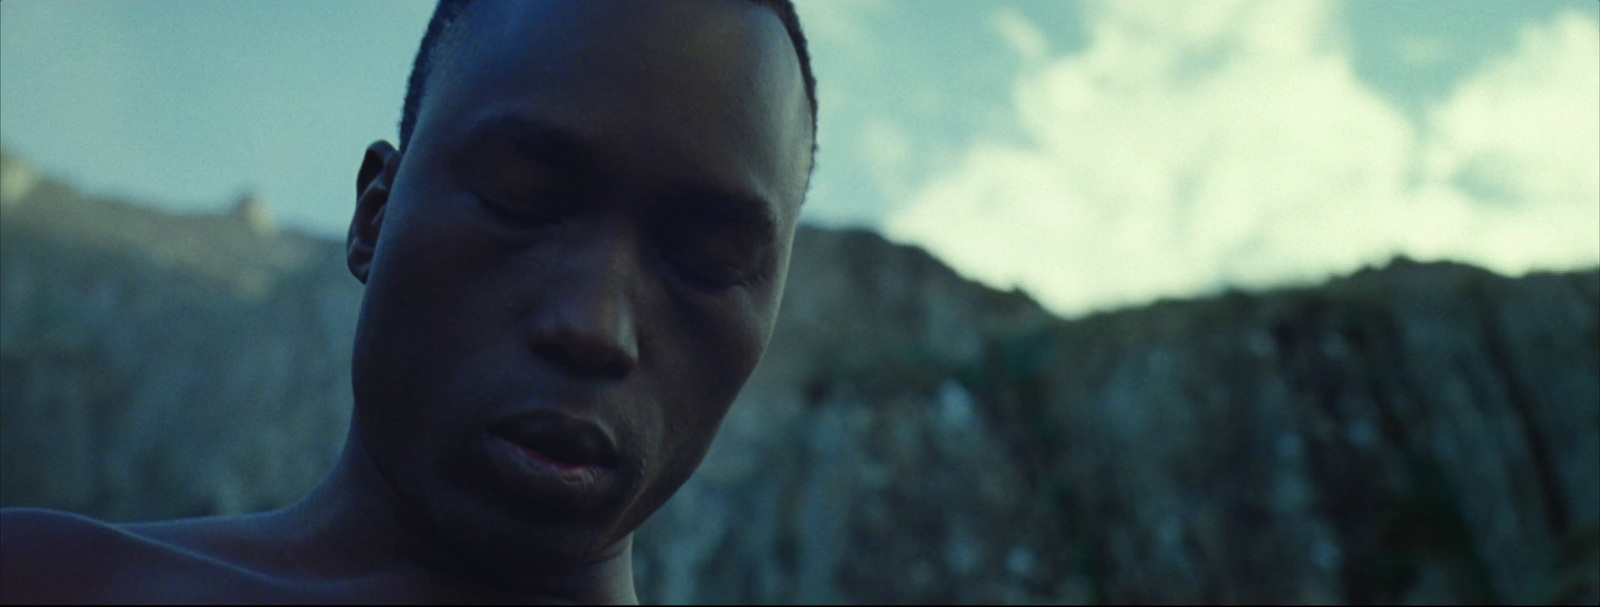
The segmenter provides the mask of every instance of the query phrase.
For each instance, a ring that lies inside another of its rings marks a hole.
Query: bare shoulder
[[[9,508],[0,511],[0,603],[76,602],[91,601],[118,575],[114,568],[118,562],[136,562],[142,551],[136,541],[109,524],[85,516],[59,511],[34,508]]]
[[[202,519],[114,525],[81,515],[37,508],[0,509],[0,603],[202,603],[279,602],[304,597],[303,589],[259,573],[229,557],[229,551],[240,552],[228,538],[237,534],[237,525],[224,521]]]

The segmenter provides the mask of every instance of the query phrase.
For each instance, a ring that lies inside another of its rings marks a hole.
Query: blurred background
[[[1600,4],[1591,0],[1506,2],[797,2],[819,82],[820,151],[779,333],[700,473],[640,534],[638,576],[644,601],[959,602],[1600,602]],[[348,410],[348,346],[360,290],[339,259],[361,153],[372,140],[394,140],[406,76],[433,4],[426,2],[4,0],[0,11],[0,407],[0,504],[48,505],[117,520],[249,511],[286,504],[317,479],[338,451]]]

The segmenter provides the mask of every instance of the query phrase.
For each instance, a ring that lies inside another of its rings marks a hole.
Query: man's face
[[[576,565],[605,554],[672,495],[698,465],[734,398],[760,358],[773,328],[810,161],[811,123],[797,58],[779,19],[767,8],[741,0],[691,2],[485,2],[469,7],[435,62],[416,127],[397,169],[381,214],[366,223],[376,226],[354,356],[357,435],[377,468],[418,522],[456,549],[496,561],[487,566]]]

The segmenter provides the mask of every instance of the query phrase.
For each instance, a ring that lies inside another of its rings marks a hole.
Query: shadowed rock
[[[802,228],[773,345],[696,476],[639,532],[635,559],[641,599],[662,602],[1527,602],[1600,600],[1600,270],[1505,278],[1463,264],[1398,261],[1313,288],[1159,303],[1068,322],[1051,317],[1023,294],[993,291],[963,279],[921,250],[891,244],[870,233]],[[296,498],[317,480],[338,454],[349,412],[349,355],[361,286],[345,272],[340,244],[221,216],[173,216],[80,195],[60,183],[17,173],[6,157],[0,243],[0,504],[59,507],[117,521],[264,510]]]

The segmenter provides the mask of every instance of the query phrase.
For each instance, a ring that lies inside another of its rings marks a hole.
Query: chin
[[[504,525],[474,523],[470,518],[441,520],[440,530],[448,542],[455,545],[473,561],[500,577],[511,578],[534,570],[556,574],[574,571],[617,555],[624,547],[625,533],[618,536],[611,529],[591,523],[541,522],[519,521]]]
[[[468,559],[502,575],[510,575],[535,570],[555,573],[575,570],[616,555],[628,546],[623,544],[634,528],[625,524],[636,484],[622,482],[615,497],[589,507],[560,503],[542,503],[491,476],[462,475],[455,479],[451,499],[433,503],[428,518],[444,541],[460,550]]]
[[[502,500],[485,500],[478,496],[456,493],[441,495],[436,493],[431,499],[414,500],[415,527],[420,528],[445,557],[438,565],[468,579],[476,579],[499,586],[517,586],[520,579],[532,584],[544,576],[569,574],[606,559],[626,548],[626,533],[619,533],[615,521],[574,521],[511,508]]]

